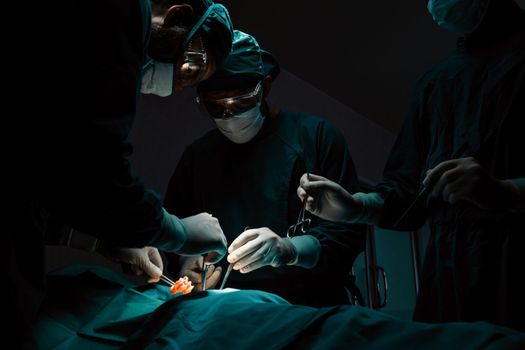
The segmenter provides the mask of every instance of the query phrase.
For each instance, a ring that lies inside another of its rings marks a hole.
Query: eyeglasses
[[[236,115],[244,112],[254,107],[260,100],[262,90],[262,81],[260,81],[252,92],[242,95],[233,97],[229,97],[215,100],[206,98],[201,95],[197,96],[195,100],[201,106],[214,118],[219,119],[228,119]]]

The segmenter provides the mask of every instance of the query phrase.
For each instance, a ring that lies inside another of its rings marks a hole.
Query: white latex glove
[[[180,255],[199,255],[207,253],[207,260],[211,263],[216,263],[223,258],[227,251],[227,240],[220,226],[218,219],[207,213],[202,213],[182,219],[181,220],[186,230],[186,241],[176,253]]]
[[[310,174],[304,174],[300,180],[300,185],[297,190],[297,194],[302,201],[306,200],[306,209],[313,214],[323,219],[330,221],[347,221],[352,220],[361,215],[363,209],[362,202],[357,198],[355,198],[340,185],[321,176]]]
[[[192,283],[195,287],[195,290],[200,291],[202,290],[202,274],[203,256],[182,256],[178,259],[181,266],[179,274],[180,277],[187,276]],[[213,289],[218,283],[221,277],[222,268],[220,266],[216,266],[212,264],[209,264],[206,279],[206,289]]]
[[[158,282],[163,272],[163,266],[162,259],[157,248],[152,247],[134,248],[121,248],[109,246],[105,244],[101,244],[97,250],[97,252],[112,261],[123,264],[123,270],[128,273],[132,273],[139,276],[144,275],[148,275],[148,283]],[[129,268],[125,266],[129,264]]]
[[[229,254],[227,258],[228,262],[234,263],[233,269],[238,270],[242,273],[248,273],[264,266],[278,267],[289,263],[295,260],[296,254],[294,245],[287,239],[279,236],[268,228],[260,228],[256,229],[248,229],[238,236],[232,243],[228,249]]]
[[[489,210],[510,208],[515,205],[517,193],[516,187],[510,181],[504,180],[499,180],[490,175],[478,162],[475,158],[469,157],[467,158],[455,159],[443,162],[428,171],[422,183],[426,186],[434,186],[431,195],[435,197],[440,197],[445,201],[451,204],[455,204],[459,201],[464,200],[472,202],[482,209],[489,209]]]

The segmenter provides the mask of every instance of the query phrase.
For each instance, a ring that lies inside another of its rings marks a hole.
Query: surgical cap
[[[152,0],[156,5],[162,8],[168,8],[171,6],[179,4],[188,4],[192,6],[196,18],[196,21],[183,40],[176,58],[180,55],[195,35],[202,34],[206,41],[209,49],[217,62],[221,64],[231,51],[233,38],[233,25],[227,9],[222,4],[216,4],[211,0]]]
[[[206,7],[205,11],[212,5],[214,8],[207,17],[200,30],[205,38],[211,52],[212,52],[217,63],[222,63],[227,57],[231,50],[234,33],[233,26],[230,16],[227,10],[223,5],[217,4],[213,4],[213,1],[209,0],[202,0]]]
[[[237,88],[243,84],[260,81],[269,74],[275,81],[280,72],[279,64],[271,53],[262,49],[254,37],[239,30],[235,30],[233,43],[231,52],[223,63],[218,66],[214,74],[207,80],[198,85],[199,90],[224,90]]]

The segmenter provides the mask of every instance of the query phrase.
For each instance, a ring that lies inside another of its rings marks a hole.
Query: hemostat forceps
[[[297,222],[289,227],[287,231],[287,237],[290,238],[293,236],[306,233],[309,228],[311,223],[311,218],[306,218],[305,220],[306,206],[306,201],[307,203],[306,197],[302,203],[302,206],[298,216]],[[309,173],[307,173],[307,176],[309,180]]]

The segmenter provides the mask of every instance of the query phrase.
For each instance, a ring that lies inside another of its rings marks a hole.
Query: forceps
[[[223,280],[219,289],[220,290],[222,290],[224,287],[229,277],[234,265],[234,263],[229,263],[227,270],[224,276]],[[248,226],[246,226],[243,232],[249,229],[251,228]]]
[[[228,266],[227,270],[224,276],[223,280],[219,289],[220,290],[222,290],[224,287],[226,283],[233,268],[234,263],[230,263]]]
[[[302,233],[302,234],[306,233],[311,223],[311,218],[306,218],[305,220],[306,206],[307,200],[306,197],[302,203],[302,206],[299,212],[298,218],[296,223],[290,226],[287,231],[287,237],[290,238],[293,236],[299,234],[297,233]],[[307,177],[310,181],[310,177],[308,172],[307,171]]]
[[[207,276],[208,269],[210,265],[205,263],[207,255],[206,253],[203,257],[202,272],[202,291],[204,291],[206,290]]]
[[[166,276],[162,274],[160,277],[160,281],[161,280],[170,286],[172,286],[176,283],[175,282],[171,280],[171,279]]]
[[[412,210],[412,209],[419,200],[428,195],[433,186],[424,186],[424,184],[422,188],[416,197],[411,203],[408,207],[398,219],[394,224],[394,227],[397,227],[403,220]]]

